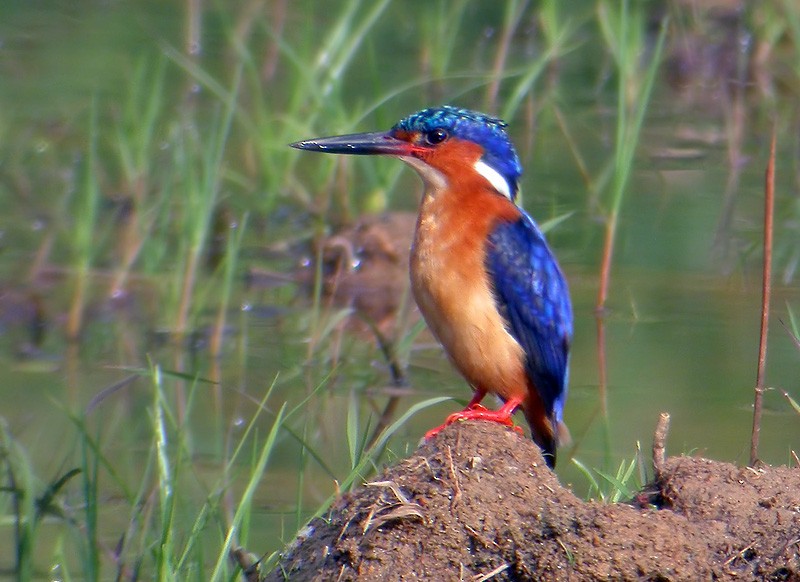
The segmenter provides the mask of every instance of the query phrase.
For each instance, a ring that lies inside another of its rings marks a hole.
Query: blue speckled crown
[[[502,120],[477,112],[451,106],[444,106],[436,108],[428,108],[413,114],[398,122],[391,130],[426,133],[437,128],[445,129],[452,136],[476,143],[485,149],[482,160],[502,175],[511,187],[512,201],[516,196],[518,189],[518,180],[522,173],[522,168],[516,152],[504,129],[507,124]]]

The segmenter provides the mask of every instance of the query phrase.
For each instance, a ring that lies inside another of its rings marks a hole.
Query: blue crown
[[[510,185],[512,201],[518,192],[518,181],[522,173],[522,167],[514,147],[505,131],[506,123],[499,119],[478,112],[446,105],[441,107],[424,109],[405,118],[397,123],[391,130],[426,133],[438,128],[445,129],[451,136],[476,143],[484,149],[482,160],[500,174]]]

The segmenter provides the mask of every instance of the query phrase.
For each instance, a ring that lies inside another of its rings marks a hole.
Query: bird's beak
[[[388,133],[380,132],[373,133],[362,133],[311,139],[289,144],[293,148],[325,153],[360,155],[380,155],[409,156],[415,148],[411,143],[396,138]]]

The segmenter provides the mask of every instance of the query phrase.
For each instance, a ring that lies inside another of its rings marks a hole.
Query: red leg
[[[465,409],[471,409],[476,407],[480,405],[480,403],[486,395],[486,391],[479,389],[474,392],[473,397],[467,405]]]
[[[455,422],[465,420],[481,420],[495,422],[514,428],[515,431],[522,433],[522,429],[514,425],[511,417],[517,407],[521,404],[522,400],[517,398],[512,398],[505,402],[501,408],[495,411],[489,410],[478,404],[485,394],[485,392],[477,391],[465,410],[449,415],[442,425],[428,431],[425,435],[426,440],[432,438],[447,426]]]

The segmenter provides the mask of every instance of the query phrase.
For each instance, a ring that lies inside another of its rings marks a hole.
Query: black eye
[[[446,140],[449,136],[446,130],[441,128],[437,128],[429,131],[425,134],[425,140],[428,144],[435,145],[440,143]]]

